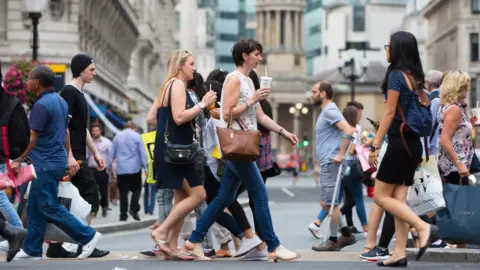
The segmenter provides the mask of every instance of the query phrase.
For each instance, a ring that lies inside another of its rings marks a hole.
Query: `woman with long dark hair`
[[[370,162],[375,163],[378,157],[379,150],[386,134],[388,134],[388,144],[386,152],[380,165],[376,176],[374,200],[377,204],[395,217],[395,229],[397,241],[395,251],[391,257],[384,261],[378,262],[378,266],[387,266],[392,267],[407,266],[406,247],[409,228],[409,224],[414,227],[419,234],[418,243],[420,247],[416,260],[420,259],[431,242],[436,239],[438,228],[425,222],[412,211],[406,204],[406,196],[408,187],[412,185],[415,171],[422,161],[422,145],[418,135],[410,131],[405,131],[401,134],[402,119],[397,108],[401,108],[405,115],[408,115],[418,101],[418,92],[423,90],[425,81],[416,38],[410,33],[401,31],[393,34],[390,38],[389,44],[385,46],[387,60],[390,64],[381,87],[387,100],[383,116],[371,147]]]

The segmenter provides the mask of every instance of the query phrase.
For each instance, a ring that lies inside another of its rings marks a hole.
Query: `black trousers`
[[[109,203],[108,196],[109,176],[105,169],[101,171],[100,171],[95,168],[91,168],[92,171],[99,190],[100,196],[100,206],[103,207],[108,207],[108,201]]]
[[[353,215],[352,210],[353,208],[356,204],[354,199],[349,189],[344,185],[344,203],[341,209],[341,212],[345,217],[347,224],[348,227],[352,227],[354,226],[353,219]]]
[[[120,218],[127,218],[128,216],[127,212],[129,203],[128,202],[128,196],[129,192],[133,192],[132,193],[130,204],[130,211],[136,213],[140,210],[139,200],[142,186],[142,182],[141,171],[137,172],[139,173],[117,175],[117,184],[119,189],[120,197]]]

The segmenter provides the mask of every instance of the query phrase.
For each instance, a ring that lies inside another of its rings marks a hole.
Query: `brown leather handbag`
[[[228,124],[226,128],[217,127],[217,133],[219,141],[220,148],[222,155],[222,159],[226,160],[242,162],[255,162],[259,155],[259,146],[260,132],[256,130],[249,130],[245,129],[243,124],[241,120],[239,119],[236,120],[239,124],[242,130],[235,130],[231,128],[232,118],[230,114],[230,119]]]

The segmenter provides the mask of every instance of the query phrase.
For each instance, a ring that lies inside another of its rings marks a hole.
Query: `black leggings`
[[[205,180],[204,185],[206,192],[207,197],[205,202],[208,204],[216,197],[220,188],[220,183],[215,177],[208,166],[205,166]],[[234,200],[227,208],[236,221],[240,228],[244,231],[251,228],[251,227],[244,211],[238,200]]]
[[[354,227],[352,209],[356,204],[354,199],[349,189],[344,186],[344,203],[341,209],[340,210],[342,215],[344,215],[346,219],[347,225],[349,227]]]

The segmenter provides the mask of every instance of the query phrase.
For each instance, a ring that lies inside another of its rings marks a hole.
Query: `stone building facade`
[[[168,54],[174,49],[173,32],[174,25],[173,10],[177,0],[49,0],[40,20],[38,28],[39,36],[38,59],[65,66],[64,83],[68,84],[72,77],[69,66],[71,58],[78,53],[85,53],[94,58],[97,66],[97,76],[92,84],[87,85],[85,89],[95,102],[113,111],[121,121],[131,117],[143,131],[147,129],[145,121],[146,114],[153,101],[164,74]],[[23,55],[29,58],[32,53],[31,44],[31,21],[23,10],[22,0],[5,0],[0,2],[0,39],[0,59],[5,73],[13,59]]]
[[[301,140],[305,139],[313,142],[315,138],[314,133],[315,116],[308,98],[313,82],[306,77],[304,45],[304,22],[305,0],[257,0],[256,4],[257,30],[256,34],[257,38],[263,45],[264,51],[263,55],[264,61],[257,69],[258,76],[264,76],[266,71],[268,76],[273,78],[272,91],[270,101],[272,105],[274,120],[282,126],[296,134]],[[285,140],[279,140],[275,134],[272,140],[272,147],[279,153],[291,153],[291,148]],[[313,154],[310,147],[301,147],[297,153],[308,158]]]

